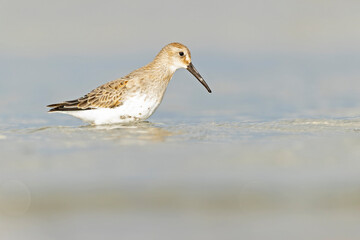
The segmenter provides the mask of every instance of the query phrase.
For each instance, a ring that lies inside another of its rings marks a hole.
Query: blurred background
[[[0,0],[0,239],[181,239],[360,239],[360,209],[360,94],[360,2],[355,0],[189,1],[104,1],[94,0],[50,1]],[[46,104],[80,97],[99,85],[118,78],[150,62],[162,47],[171,42],[180,42],[190,47],[193,62],[213,91],[211,95],[185,70],[178,70],[169,85],[163,102],[149,121],[132,126],[90,126],[69,116],[47,113]]]

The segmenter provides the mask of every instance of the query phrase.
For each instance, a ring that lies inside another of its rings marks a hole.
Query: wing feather
[[[77,99],[49,105],[47,107],[51,108],[48,112],[63,111],[73,111],[86,110],[98,108],[114,108],[118,106],[122,105],[123,94],[125,91],[128,80],[124,79],[118,79],[105,84],[100,86],[89,93],[82,97]]]

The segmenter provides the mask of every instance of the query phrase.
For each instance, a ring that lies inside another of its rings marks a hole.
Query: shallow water
[[[131,125],[114,125],[90,126],[68,116],[57,114],[47,114],[44,106],[51,102],[73,98],[100,84],[99,79],[111,79],[121,76],[113,59],[67,62],[63,59],[14,59],[12,63],[4,62],[7,66],[1,77],[10,83],[1,88],[0,147],[0,239],[9,239],[242,239],[360,239],[360,207],[360,97],[358,93],[360,71],[354,62],[358,57],[345,55],[331,58],[315,56],[259,56],[251,58],[222,58],[229,63],[214,68],[210,59],[197,59],[203,66],[196,66],[215,93],[209,95],[188,73],[179,70],[170,84],[163,102],[150,121]],[[15,79],[23,79],[24,88],[16,88]],[[126,70],[131,62],[121,66]]]
[[[238,237],[253,238],[281,238],[304,239],[310,235],[313,239],[339,238],[344,236],[359,237],[360,183],[359,119],[300,119],[252,122],[180,121],[156,119],[154,121],[125,126],[118,125],[90,126],[49,126],[26,128],[3,127],[1,131],[1,176],[2,189],[0,227],[3,239],[61,239],[73,237],[83,239],[113,238],[119,236],[129,239],[142,239],[146,236],[156,236],[161,239],[234,239]]]

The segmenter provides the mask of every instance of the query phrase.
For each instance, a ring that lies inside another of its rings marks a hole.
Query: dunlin
[[[152,62],[142,67],[119,79],[107,83],[98,87],[84,96],[74,100],[53,104],[46,106],[51,108],[48,112],[58,112],[71,115],[91,124],[101,124],[126,123],[144,120],[151,116],[157,108],[161,102],[168,84],[176,70],[180,68],[185,68],[196,77],[209,93],[211,93],[210,88],[202,77],[192,64],[190,51],[187,47],[179,43],[170,43],[160,50]]]

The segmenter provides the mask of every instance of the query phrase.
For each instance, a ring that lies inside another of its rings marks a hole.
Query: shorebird
[[[180,68],[185,68],[196,77],[203,86],[204,86],[210,94],[211,90],[200,74],[192,64],[190,51],[185,45],[178,43],[170,43],[161,49],[152,62],[136,70],[121,78],[104,84],[96,88],[84,96],[77,99],[49,105],[47,107],[52,108],[48,112],[57,112],[71,115],[91,124],[102,124],[127,123],[145,120],[153,114],[161,102],[169,82],[176,70]]]

